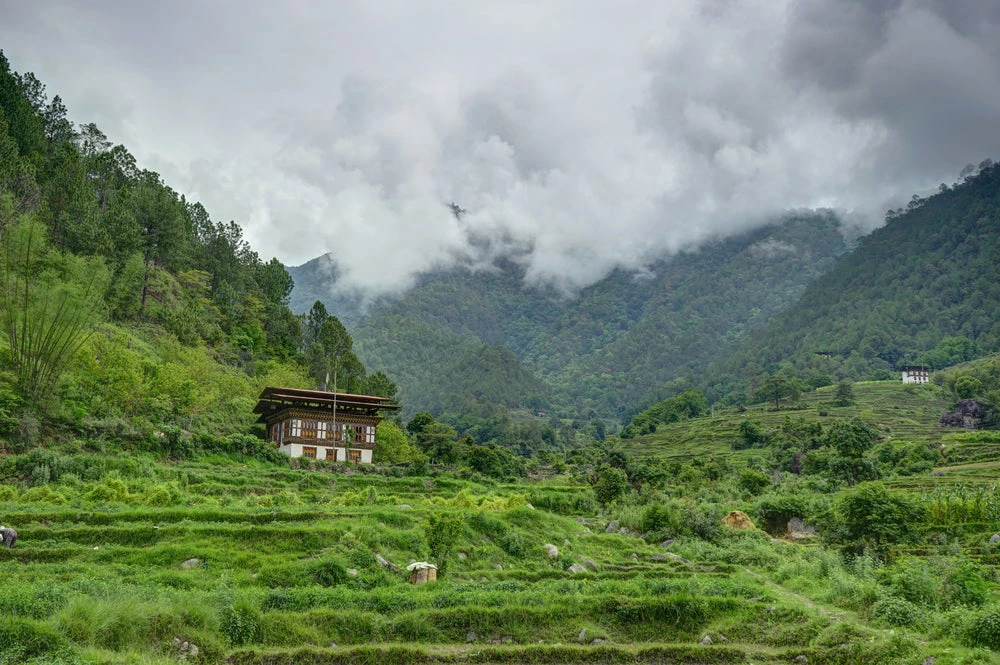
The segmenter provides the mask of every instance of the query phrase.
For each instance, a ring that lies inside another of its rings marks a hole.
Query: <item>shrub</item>
[[[915,525],[921,522],[921,510],[906,494],[888,489],[881,482],[862,483],[852,492],[841,497],[834,506],[839,529],[839,540],[858,552],[868,544],[879,551],[892,544],[912,540],[916,534]]]
[[[918,606],[906,600],[892,596],[887,596],[876,601],[872,608],[872,616],[892,626],[905,627],[913,627],[919,625],[923,619],[923,614]]]
[[[439,571],[442,575],[446,572],[448,562],[455,544],[462,531],[464,520],[462,514],[432,513],[428,519],[428,525],[424,532],[432,560],[437,564]]]
[[[593,490],[596,498],[599,503],[605,506],[624,496],[628,488],[628,479],[626,473],[620,469],[604,464],[598,468],[595,481],[593,484]]]
[[[12,617],[0,617],[0,657],[5,662],[21,662],[66,648],[67,644],[65,638],[49,626],[27,619]]]
[[[975,616],[968,630],[967,639],[972,646],[983,646],[996,650],[1000,650],[1000,609],[994,608]]]
[[[970,562],[961,562],[946,577],[942,590],[943,601],[949,606],[980,606],[986,603],[991,597],[991,591],[989,583],[984,579],[978,566]]]
[[[261,614],[259,609],[246,598],[239,598],[223,605],[220,618],[220,630],[231,646],[239,646],[253,643],[259,640],[261,632]]]
[[[740,471],[739,478],[739,484],[740,488],[752,495],[757,495],[772,484],[770,477],[763,473],[750,469],[745,469]]]

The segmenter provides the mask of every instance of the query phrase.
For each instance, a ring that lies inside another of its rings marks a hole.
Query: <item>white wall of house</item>
[[[347,449],[343,448],[331,448],[321,445],[320,441],[316,443],[320,445],[310,446],[316,448],[316,459],[324,459],[330,461],[336,461],[343,462],[347,461]],[[291,457],[303,457],[303,444],[293,443],[281,445],[278,449],[280,452]],[[373,461],[373,451],[368,449],[360,449],[361,456],[359,464],[371,464]]]
[[[928,377],[926,373],[919,373],[906,371],[902,371],[902,383],[928,383]]]

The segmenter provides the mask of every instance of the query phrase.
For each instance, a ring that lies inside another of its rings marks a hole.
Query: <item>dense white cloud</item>
[[[996,155],[1000,146],[1000,49],[994,39],[1000,16],[990,5],[912,0],[690,0],[683,2],[414,3],[398,1],[342,3],[146,3],[0,0],[0,44],[16,69],[33,71],[67,102],[75,120],[96,122],[181,191],[203,201],[216,218],[239,220],[260,252],[293,264],[330,251],[340,267],[342,286],[376,294],[402,290],[422,271],[455,264],[482,265],[503,254],[524,263],[529,278],[569,290],[594,281],[616,266],[637,269],[665,253],[758,224],[789,208],[840,207],[875,225],[887,203],[953,178],[965,163]],[[456,218],[446,205],[454,200],[469,212]]]

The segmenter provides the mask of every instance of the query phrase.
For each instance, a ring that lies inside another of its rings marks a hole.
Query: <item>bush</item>
[[[841,497],[834,506],[839,529],[838,539],[856,552],[861,551],[866,545],[881,550],[892,544],[909,541],[915,537],[916,531],[915,526],[922,521],[921,510],[907,494],[887,489],[881,482],[862,483],[851,493]]]
[[[9,663],[21,662],[58,651],[67,647],[65,638],[49,626],[27,619],[12,617],[0,617],[0,658]]]
[[[770,477],[763,473],[750,469],[743,469],[739,475],[739,484],[740,488],[754,496],[761,493],[765,489],[771,485],[771,481]]]
[[[965,606],[974,607],[983,605],[990,599],[991,595],[990,585],[982,575],[978,566],[969,562],[961,562],[946,577],[942,590],[942,598],[947,606]]]
[[[923,614],[918,606],[906,600],[892,596],[887,596],[876,601],[872,608],[872,617],[892,626],[905,627],[916,627],[923,621]]]
[[[220,630],[231,646],[240,646],[253,643],[259,640],[261,632],[261,612],[249,599],[240,598],[224,605],[221,612]]]
[[[968,630],[967,639],[972,646],[981,646],[1000,651],[1000,609],[994,608],[975,616]]]
[[[626,473],[620,469],[604,464],[598,468],[595,482],[593,484],[593,490],[596,498],[599,503],[605,506],[624,496],[628,488],[628,479]]]

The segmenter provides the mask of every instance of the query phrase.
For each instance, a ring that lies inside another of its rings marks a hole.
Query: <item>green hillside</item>
[[[794,217],[738,237],[717,241],[653,265],[645,275],[617,271],[571,298],[524,285],[524,271],[513,263],[501,262],[495,271],[450,270],[423,276],[414,288],[394,302],[374,306],[352,329],[361,356],[372,368],[380,368],[398,378],[403,402],[413,409],[446,413],[450,401],[468,402],[470,379],[457,373],[456,354],[478,354],[477,348],[505,346],[514,352],[521,366],[508,362],[496,372],[532,373],[546,387],[552,407],[565,414],[584,413],[615,418],[653,400],[664,384],[698,371],[713,359],[738,348],[753,328],[763,325],[798,298],[807,284],[825,271],[846,247],[837,219],[830,215],[817,214]],[[317,260],[292,271],[304,292],[321,296],[322,271]],[[497,394],[486,375],[472,378],[471,393]],[[346,318],[355,317],[355,310],[326,296],[332,312],[343,305]],[[533,400],[499,400],[510,407],[525,406]],[[303,297],[293,290],[293,302]]]
[[[938,369],[1000,349],[1000,323],[994,313],[1000,310],[1000,168],[987,159],[974,174],[926,199],[915,197],[906,211],[892,211],[885,225],[862,239],[855,250],[842,256],[831,270],[809,285],[799,301],[752,336],[746,347],[712,367],[714,395],[742,394],[760,371],[783,369],[796,374],[857,378],[889,377],[899,364],[926,364]],[[816,356],[819,351],[831,352],[832,357]]]

